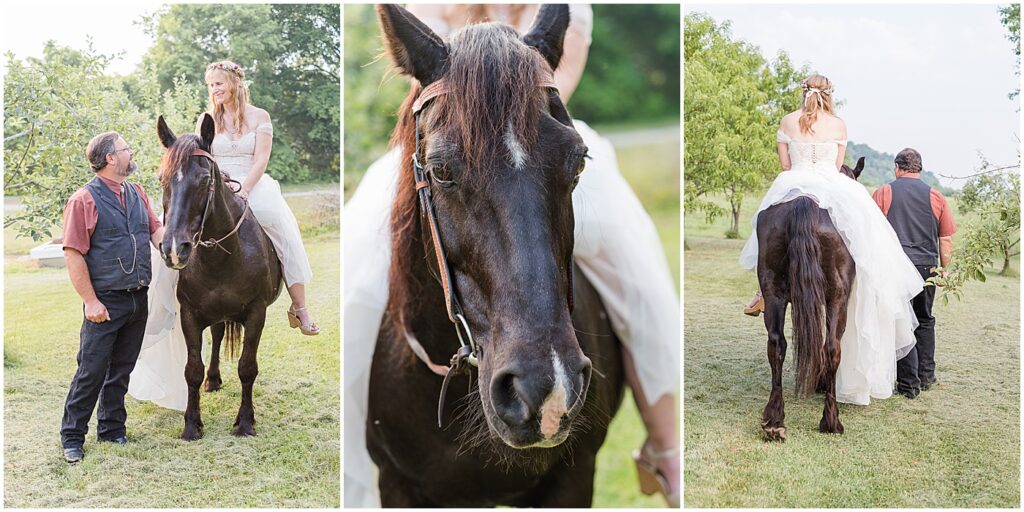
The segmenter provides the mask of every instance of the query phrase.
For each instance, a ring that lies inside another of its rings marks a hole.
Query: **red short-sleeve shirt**
[[[933,213],[938,221],[938,237],[945,237],[953,235],[957,230],[950,207],[949,207],[945,197],[936,188],[931,188],[930,198],[930,202]],[[885,215],[887,215],[891,205],[892,197],[892,192],[890,184],[886,184],[875,190],[872,197]],[[920,175],[909,174],[902,176],[907,178],[920,179]]]
[[[98,221],[98,211],[92,195],[86,188],[82,187],[72,195],[64,209],[63,218],[63,248],[76,250],[82,254],[86,254],[90,248],[90,240]],[[140,185],[125,182],[125,185],[133,186],[142,199],[148,215],[150,235],[160,228],[160,222],[155,215],[148,197]],[[99,176],[100,180],[106,184],[124,206],[125,199],[122,193],[122,185],[112,180]]]

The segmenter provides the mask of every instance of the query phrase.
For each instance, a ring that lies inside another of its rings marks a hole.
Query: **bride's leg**
[[[679,417],[676,406],[676,397],[671,394],[665,394],[652,403],[645,396],[637,373],[634,361],[628,349],[623,347],[622,351],[626,380],[632,391],[635,402],[645,426],[648,437],[646,442],[650,453],[671,453],[675,451],[674,455],[663,456],[650,461],[655,464],[668,483],[670,495],[678,496],[680,487],[680,461],[678,451],[678,437],[677,426]]]
[[[299,320],[302,329],[304,329],[304,334],[307,331],[316,333],[320,331],[316,325],[311,314],[306,305],[304,284],[300,283],[296,283],[288,286],[288,292],[292,302],[290,309]]]

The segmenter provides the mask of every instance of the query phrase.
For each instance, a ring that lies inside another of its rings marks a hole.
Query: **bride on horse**
[[[923,280],[904,252],[893,229],[863,185],[839,172],[844,160],[847,140],[846,125],[834,112],[832,83],[825,77],[815,74],[802,81],[803,97],[802,108],[783,117],[777,134],[778,154],[783,171],[774,181],[753,218],[754,231],[741,252],[740,263],[749,270],[758,266],[758,217],[770,207],[802,197],[811,198],[821,210],[826,210],[855,264],[855,276],[846,312],[848,320],[841,342],[841,358],[836,375],[835,399],[840,402],[867,405],[871,398],[882,399],[891,397],[896,376],[896,361],[906,355],[915,345],[914,330],[918,324],[910,300],[922,290]],[[760,290],[744,312],[756,317],[765,310],[765,302]]]
[[[653,492],[651,481],[678,505],[679,491],[679,464],[676,398],[679,375],[679,303],[655,226],[618,170],[613,146],[584,123],[575,120],[575,126],[592,155],[573,195],[575,217],[574,258],[601,296],[618,337],[623,340],[626,375],[648,433],[648,440],[635,456],[643,477],[648,478],[645,490]],[[401,150],[394,148],[371,166],[345,207],[344,258],[345,492],[347,506],[379,506],[373,465],[366,447],[366,421],[370,370],[375,342],[388,299],[388,267],[392,257],[388,219],[395,192],[396,176],[406,163],[400,161]],[[412,5],[407,9],[443,39],[470,22],[500,21],[525,34],[538,10],[539,5]],[[553,76],[563,102],[567,102],[582,76],[590,41],[592,11],[588,6],[572,5],[560,63]]]

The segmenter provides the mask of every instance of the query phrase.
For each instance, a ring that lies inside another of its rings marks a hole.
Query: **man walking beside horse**
[[[925,280],[937,274],[936,263],[940,263],[942,268],[947,268],[951,260],[952,236],[957,230],[951,211],[944,196],[921,180],[922,162],[921,155],[913,148],[905,148],[895,158],[895,180],[877,189],[872,196],[893,227],[906,254]],[[912,299],[912,303],[919,325],[915,331],[916,344],[906,356],[897,362],[897,392],[909,399],[915,399],[921,392],[936,384],[934,355],[935,347],[935,318],[931,315],[936,286],[925,286],[922,292]]]
[[[130,376],[140,352],[148,311],[147,292],[151,277],[149,240],[156,246],[162,238],[163,230],[142,187],[125,181],[137,169],[132,149],[117,132],[107,132],[92,138],[85,152],[95,177],[70,197],[64,211],[64,254],[72,284],[84,303],[77,371],[70,385],[61,426],[61,439],[65,461],[75,464],[83,459],[83,446],[92,412],[98,401],[97,439],[126,445],[126,414],[124,399]]]

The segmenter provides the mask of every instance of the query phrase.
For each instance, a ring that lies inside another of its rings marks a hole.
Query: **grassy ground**
[[[333,194],[297,197],[289,200],[302,227],[315,278],[307,293],[323,332],[318,337],[304,337],[287,326],[285,312],[289,302],[285,294],[270,308],[259,353],[260,373],[254,389],[258,437],[239,439],[229,434],[241,398],[235,362],[223,364],[224,390],[201,397],[206,437],[190,444],[176,439],[183,426],[182,413],[127,398],[129,447],[101,445],[94,440],[95,417],[85,445],[86,460],[69,467],[61,457],[59,431],[64,400],[74,371],[82,306],[63,269],[38,268],[21,258],[35,243],[16,238],[5,229],[4,450],[4,507],[116,507],[147,508],[336,507],[340,506],[339,283],[338,208],[337,184]]]
[[[756,277],[740,268],[737,259],[744,240],[725,240],[726,220],[705,226],[702,215],[686,216],[686,279],[684,284],[685,386],[685,505],[692,507],[1018,507],[1020,503],[1020,360],[1020,280],[989,274],[988,282],[967,285],[964,302],[936,303],[938,385],[912,402],[898,396],[866,406],[839,405],[846,434],[838,436],[817,433],[823,403],[821,395],[798,401],[793,398],[792,357],[787,358],[784,382],[789,440],[783,444],[769,444],[761,440],[760,417],[771,387],[763,320],[743,316],[740,311],[756,289]],[[749,210],[741,224],[741,237],[750,236]],[[754,209],[759,200],[751,199],[746,209]]]

